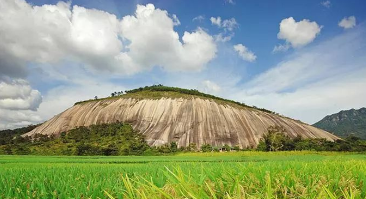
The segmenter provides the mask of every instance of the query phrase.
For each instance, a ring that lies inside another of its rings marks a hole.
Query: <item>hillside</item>
[[[5,140],[5,142],[0,142],[0,154],[33,155],[140,155],[146,151],[149,147],[144,140],[143,136],[135,132],[130,125],[121,123],[93,125],[87,127],[79,127],[71,130],[66,133],[61,133],[61,135],[56,138],[52,136],[42,135],[37,135],[32,138],[16,136],[9,140]]]
[[[35,128],[40,125],[28,125],[30,126],[14,129],[12,130],[8,129],[4,130],[0,130],[0,145],[5,144],[11,142],[12,139],[13,141],[13,138],[21,135],[33,130]]]
[[[362,108],[357,110],[353,109],[340,111],[340,112],[335,114],[329,115],[313,125],[314,126],[321,129],[331,132],[338,136],[342,137],[346,137],[350,135],[353,135],[359,137],[363,139],[366,139],[366,108]]]
[[[25,135],[26,136],[33,136],[37,134],[52,135],[59,136],[61,132],[66,132],[71,129],[81,126],[89,126],[96,124],[122,122],[131,124],[133,128],[143,134],[148,144],[154,146],[158,146],[173,142],[177,142],[179,147],[184,146],[194,143],[199,147],[205,144],[209,144],[213,146],[222,146],[226,144],[232,146],[239,146],[240,148],[255,147],[266,132],[268,127],[273,126],[281,126],[285,129],[288,136],[293,138],[299,136],[305,138],[324,138],[331,141],[339,138],[324,131],[298,121],[275,114],[269,111],[247,106],[243,104],[200,93],[194,90],[190,90],[159,86],[153,86],[127,91],[126,94],[102,99],[92,100],[77,103],[72,107],[61,113]]]

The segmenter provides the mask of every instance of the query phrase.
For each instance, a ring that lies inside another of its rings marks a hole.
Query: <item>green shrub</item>
[[[209,144],[203,144],[201,147],[201,151],[204,152],[209,152],[213,151],[213,147]]]

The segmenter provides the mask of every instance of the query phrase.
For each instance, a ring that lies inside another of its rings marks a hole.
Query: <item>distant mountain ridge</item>
[[[366,139],[366,108],[363,108],[356,110],[357,109],[343,110],[335,114],[329,115],[313,125],[314,126],[321,129],[325,130],[334,134],[341,137],[346,137],[350,135],[353,135],[359,137],[363,139]]]

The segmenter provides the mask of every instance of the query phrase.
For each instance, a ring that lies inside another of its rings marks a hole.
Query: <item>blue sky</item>
[[[3,42],[0,46],[0,129],[11,128],[44,121],[73,105],[77,101],[93,98],[95,96],[104,97],[117,90],[124,90],[146,85],[159,84],[198,89],[205,92],[257,106],[266,108],[308,123],[314,123],[327,115],[344,109],[365,107],[366,89],[362,89],[366,84],[366,31],[365,18],[366,2],[361,0],[343,1],[339,0],[283,1],[257,1],[219,0],[195,1],[191,0],[161,1],[106,1],[96,0],[64,2],[39,0],[30,1],[18,0],[7,0],[0,3],[0,38]]]

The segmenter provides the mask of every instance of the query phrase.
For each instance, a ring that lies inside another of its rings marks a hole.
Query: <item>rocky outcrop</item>
[[[145,135],[146,141],[151,145],[157,146],[175,141],[181,146],[188,146],[190,142],[200,146],[207,143],[216,146],[220,146],[226,144],[233,146],[237,145],[243,148],[250,146],[256,146],[269,126],[279,125],[285,128],[287,133],[291,137],[295,137],[299,135],[305,138],[325,138],[329,140],[334,140],[339,138],[325,131],[303,123],[281,116],[264,112],[250,108],[239,107],[222,103],[218,103],[214,100],[193,97],[189,98],[172,98],[150,99],[119,98],[115,99],[108,99],[77,104],[46,122],[25,135],[30,136],[37,134],[53,135],[57,135],[79,126],[87,126],[95,124],[108,123],[113,123],[118,121],[132,124],[134,129]]]

